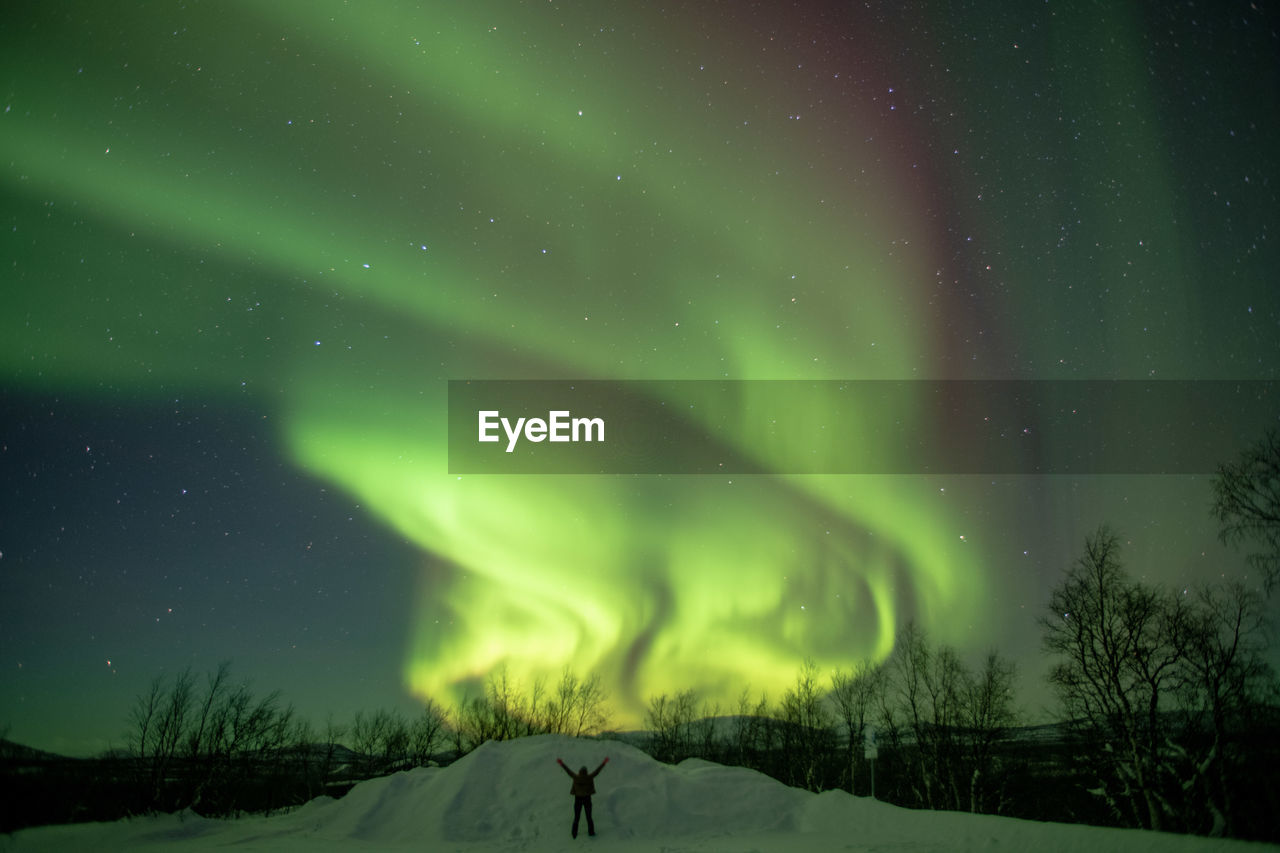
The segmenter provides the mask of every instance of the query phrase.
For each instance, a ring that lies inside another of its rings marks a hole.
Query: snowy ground
[[[1107,853],[1111,851],[1256,851],[1280,849],[1266,845],[954,813],[912,811],[834,791],[816,795],[786,786],[754,771],[691,760],[674,767],[661,764],[627,744],[546,736],[485,745],[447,768],[424,768],[362,783],[341,800],[317,800],[287,815],[229,821],[207,820],[188,814],[97,824],[31,829],[0,840],[2,851],[309,851],[563,851],[587,848],[635,853],[653,851],[700,853],[811,851],[1068,851],[1072,853]],[[570,838],[572,807],[568,778],[554,763],[558,756],[571,766],[596,765],[607,755],[612,759],[598,778],[594,802],[598,836]]]

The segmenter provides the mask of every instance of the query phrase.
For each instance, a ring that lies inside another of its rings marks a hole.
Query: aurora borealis
[[[504,663],[519,678],[556,677],[566,665],[605,677],[620,721],[634,724],[648,695],[692,686],[727,705],[747,686],[779,692],[807,656],[825,669],[887,654],[906,619],[970,654],[995,645],[1017,656],[1034,690],[1035,615],[1086,533],[1105,520],[1126,531],[1136,571],[1175,584],[1244,571],[1242,558],[1216,544],[1205,477],[651,476],[449,476],[445,459],[448,379],[1184,379],[1279,379],[1280,288],[1276,287],[1277,22],[1274,10],[1229,2],[1212,9],[1104,4],[864,4],[477,2],[12,3],[0,39],[3,286],[0,290],[0,722],[15,740],[49,748],[98,749],[117,734],[129,701],[156,673],[223,661],[317,717],[432,695],[448,702]],[[67,697],[95,696],[104,719],[78,718]],[[727,448],[768,459],[753,437],[725,433]]]

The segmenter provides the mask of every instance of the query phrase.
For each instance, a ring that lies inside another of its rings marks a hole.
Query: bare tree
[[[154,736],[153,729],[157,725],[163,698],[163,676],[158,676],[151,681],[148,692],[137,696],[129,713],[130,729],[126,739],[134,756],[139,759],[147,759],[150,755],[150,748]]]
[[[883,679],[883,669],[869,660],[862,660],[849,671],[837,670],[831,675],[831,697],[846,735],[846,765],[849,776],[849,791],[855,794],[856,770],[863,751],[862,746],[866,736],[868,724],[875,711],[875,700]]]
[[[1190,813],[1188,830],[1236,835],[1236,811],[1233,792],[1244,781],[1238,778],[1242,750],[1241,733],[1252,726],[1253,718],[1275,691],[1274,673],[1266,661],[1266,633],[1265,601],[1259,593],[1236,583],[1223,588],[1201,588],[1197,593],[1187,622],[1188,634],[1183,665],[1185,674],[1181,684],[1183,705],[1190,713],[1190,735],[1203,745],[1196,748],[1180,781],[1182,790],[1202,793],[1204,799],[1186,803],[1190,811],[1208,810],[1207,820]],[[1203,732],[1207,737],[1193,737]]]
[[[721,714],[719,702],[704,700],[695,720],[690,727],[690,741],[694,754],[705,760],[720,761],[724,751],[720,734],[720,722]]]
[[[465,699],[454,708],[452,713],[453,724],[446,732],[447,741],[453,749],[455,759],[460,758],[466,754],[469,750],[474,748],[469,736],[467,719],[469,701]]]
[[[1220,538],[1224,543],[1234,545],[1253,543],[1261,548],[1248,558],[1263,574],[1269,594],[1280,580],[1280,429],[1272,428],[1260,440],[1242,453],[1236,461],[1221,464],[1213,482],[1214,494],[1212,514],[1221,523]]]
[[[916,783],[915,800],[927,808],[963,808],[957,777],[958,739],[967,674],[954,649],[946,646],[932,648],[924,631],[913,623],[908,623],[899,633],[888,671],[890,689],[886,691],[885,708],[882,719],[887,725],[896,753],[913,766],[909,776]],[[900,725],[912,736],[910,746],[901,735]]]
[[[969,808],[971,812],[997,813],[1001,811],[1001,801],[989,802],[992,787],[998,784],[996,768],[995,746],[1017,722],[1015,703],[1016,670],[1013,663],[992,650],[986,657],[983,667],[976,677],[967,679],[962,711],[962,736],[969,773]]]
[[[318,773],[322,792],[338,769],[339,754],[338,750],[342,739],[347,735],[347,727],[337,723],[331,716],[326,719],[323,740],[323,749]]]
[[[280,777],[299,748],[307,729],[295,719],[292,708],[280,704],[277,692],[257,699],[247,683],[233,688],[229,684],[229,666],[224,664],[208,677],[204,696],[196,697],[196,681],[190,670],[183,670],[169,684],[163,676],[153,680],[147,693],[138,697],[130,714],[133,750],[145,777],[147,807],[166,811],[190,806],[205,814],[231,814],[239,805],[247,780],[255,780],[260,800],[268,808],[278,794],[266,782]]]
[[[790,783],[816,792],[825,788],[824,759],[833,752],[832,719],[820,690],[819,673],[814,661],[807,659],[801,666],[794,686],[785,692],[779,708],[779,717],[782,724],[781,736]]]
[[[357,711],[351,730],[352,748],[359,757],[362,775],[368,776],[383,775],[403,768],[411,762],[411,747],[412,737],[404,717],[398,712],[379,709],[372,712]]]
[[[675,763],[693,755],[692,731],[697,705],[697,694],[691,689],[687,689],[670,696],[664,694],[651,698],[646,713],[646,724],[651,734],[651,752],[660,762]]]
[[[230,662],[222,662],[214,673],[208,675],[205,694],[199,705],[198,716],[186,737],[186,752],[189,757],[196,758],[207,752],[207,739],[211,737],[218,707],[229,687],[230,673]]]
[[[1085,724],[1091,733],[1101,738],[1103,747],[1097,758],[1108,758],[1101,791],[1119,817],[1126,814],[1137,826],[1160,830],[1167,810],[1159,789],[1160,753],[1166,734],[1161,714],[1175,688],[1185,632],[1181,630],[1185,614],[1178,601],[1129,579],[1119,561],[1120,543],[1117,535],[1104,527],[1086,541],[1084,554],[1050,595],[1049,614],[1041,620],[1046,650],[1058,659],[1049,674],[1071,719]]]
[[[178,760],[188,714],[192,701],[193,677],[188,669],[178,674],[167,688],[164,675],[158,676],[151,682],[148,692],[136,699],[130,717],[133,734],[132,740],[134,753],[144,776],[147,789],[147,801],[152,808],[167,809],[175,807],[171,781],[173,764]]]
[[[560,707],[566,710],[564,733],[575,737],[598,733],[609,725],[610,715],[607,703],[607,693],[598,674],[594,673],[582,680],[566,668],[557,691],[557,701]]]
[[[732,731],[732,759],[739,765],[760,770],[763,766],[762,758],[772,750],[773,719],[769,716],[768,695],[762,692],[758,699],[752,700],[750,689],[745,687],[739,698]]]
[[[1015,668],[993,650],[976,673],[967,666],[953,647],[931,644],[923,630],[909,622],[899,633],[893,654],[876,679],[863,687],[864,696],[859,698],[870,715],[873,705],[878,706],[878,721],[886,743],[898,763],[907,770],[904,779],[909,788],[908,802],[930,808],[983,812],[998,811],[1002,801],[991,797],[1003,785],[1003,771],[997,759],[997,744],[1017,719],[1014,704]],[[842,691],[836,691],[835,700],[840,705]]]
[[[487,739],[498,740],[508,740],[526,733],[522,729],[528,718],[526,703],[507,668],[504,664],[499,670],[488,677],[485,684],[485,697],[488,703],[490,728]]]
[[[438,748],[444,741],[448,719],[448,711],[431,699],[427,699],[421,712],[414,720],[409,732],[409,754],[411,763],[416,766],[426,766],[432,759]]]
[[[577,737],[597,733],[606,727],[610,716],[606,703],[607,694],[599,677],[596,673],[582,679],[567,666],[563,671],[553,696],[541,704],[534,728],[539,732],[565,734]]]
[[[455,713],[456,744],[460,755],[475,748],[490,740],[502,741],[518,736],[517,725],[520,718],[520,699],[508,671],[504,668],[486,680],[483,694],[463,699]]]

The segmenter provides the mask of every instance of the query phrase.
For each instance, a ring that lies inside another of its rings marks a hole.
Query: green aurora
[[[1004,640],[1008,588],[1042,590],[1035,576],[1013,581],[993,542],[1022,525],[1083,530],[1055,513],[1075,496],[991,497],[988,483],[905,476],[627,477],[451,476],[446,473],[446,380],[462,378],[693,379],[1276,378],[1275,197],[1275,43],[1243,34],[1235,57],[1199,74],[1216,43],[1142,48],[1159,23],[1092,6],[949,19],[938,4],[879,14],[814,3],[799,15],[766,6],[543,3],[307,3],[19,5],[0,40],[5,96],[0,124],[6,281],[0,301],[0,372],[13,393],[54,394],[110,409],[195,397],[216,408],[266,410],[291,463],[346,494],[421,553],[403,656],[403,684],[415,695],[453,701],[503,664],[520,679],[555,678],[566,667],[603,676],[624,722],[638,722],[646,696],[691,686],[728,706],[746,685],[778,694],[807,656],[826,669],[888,654],[903,622],[917,619],[938,640],[977,650]],[[1261,68],[1261,93],[1207,103],[1203,126],[1176,104],[1246,83]],[[722,430],[724,445],[769,467],[764,436]],[[859,442],[857,424],[845,424],[832,441]],[[991,502],[977,514],[955,494]]]

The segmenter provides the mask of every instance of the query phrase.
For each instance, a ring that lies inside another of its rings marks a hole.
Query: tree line
[[[122,780],[132,790],[130,812],[174,811],[189,808],[207,816],[230,816],[242,811],[268,811],[294,805],[324,793],[339,795],[359,780],[457,759],[485,742],[548,733],[583,736],[599,734],[608,724],[607,696],[598,676],[580,677],[568,669],[553,687],[540,680],[521,686],[503,669],[487,678],[482,692],[449,709],[429,699],[415,716],[385,709],[357,712],[349,725],[329,720],[319,730],[281,701],[277,691],[258,697],[248,682],[234,683],[227,662],[201,680],[190,670],[154,679],[129,712]]]

